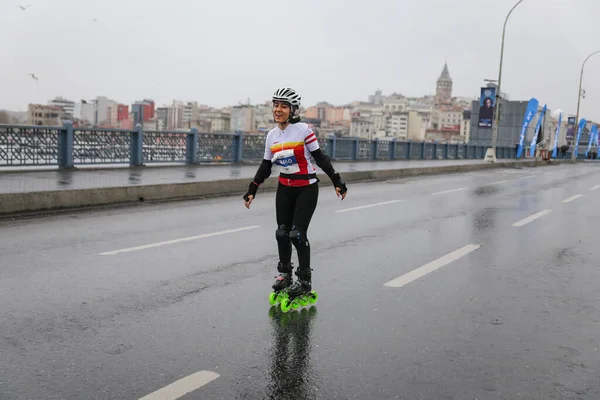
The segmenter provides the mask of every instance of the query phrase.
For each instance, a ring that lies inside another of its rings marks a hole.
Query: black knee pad
[[[277,229],[275,233],[276,239],[278,242],[289,243],[290,239],[290,233],[291,227],[283,225],[280,225],[278,229]]]
[[[299,230],[295,229],[289,232],[289,237],[294,245],[297,247],[300,246],[304,246],[308,247],[309,245],[308,238],[307,240],[306,234],[303,230]]]

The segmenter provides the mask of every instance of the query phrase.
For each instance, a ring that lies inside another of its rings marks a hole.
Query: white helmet
[[[273,101],[281,101],[289,103],[292,107],[299,108],[300,104],[301,98],[294,89],[286,87],[285,88],[281,88],[275,91],[273,95]]]

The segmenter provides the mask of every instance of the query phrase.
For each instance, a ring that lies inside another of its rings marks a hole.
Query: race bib
[[[277,153],[276,153],[272,161],[275,164],[279,166],[284,173],[291,174],[299,172],[300,170],[296,157],[293,150],[283,150]]]

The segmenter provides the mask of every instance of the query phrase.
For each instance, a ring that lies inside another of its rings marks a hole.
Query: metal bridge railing
[[[72,122],[66,122],[63,126],[53,127],[0,124],[0,167],[56,165],[60,168],[71,168],[76,165],[93,164],[120,164],[127,163],[132,166],[154,163],[182,163],[191,164],[221,162],[236,163],[261,160],[264,153],[264,134],[228,133],[201,133],[195,128],[185,131],[143,131],[141,124],[132,130],[93,128],[74,128]],[[339,138],[332,136],[318,138],[320,146],[332,160],[381,160],[483,159],[488,146],[478,145],[407,141],[353,138],[347,137]],[[515,158],[515,147],[497,147],[497,158]],[[581,150],[578,158],[583,158]]]

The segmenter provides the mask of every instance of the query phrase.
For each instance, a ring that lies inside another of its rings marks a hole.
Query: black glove
[[[347,188],[345,184],[342,180],[339,174],[339,173],[336,172],[332,177],[331,179],[335,188],[340,188],[340,194],[343,194],[347,192]]]
[[[252,195],[254,199],[255,198],[258,187],[257,183],[251,182],[249,186],[248,191],[243,197],[243,198],[245,201],[249,201],[249,196]]]

